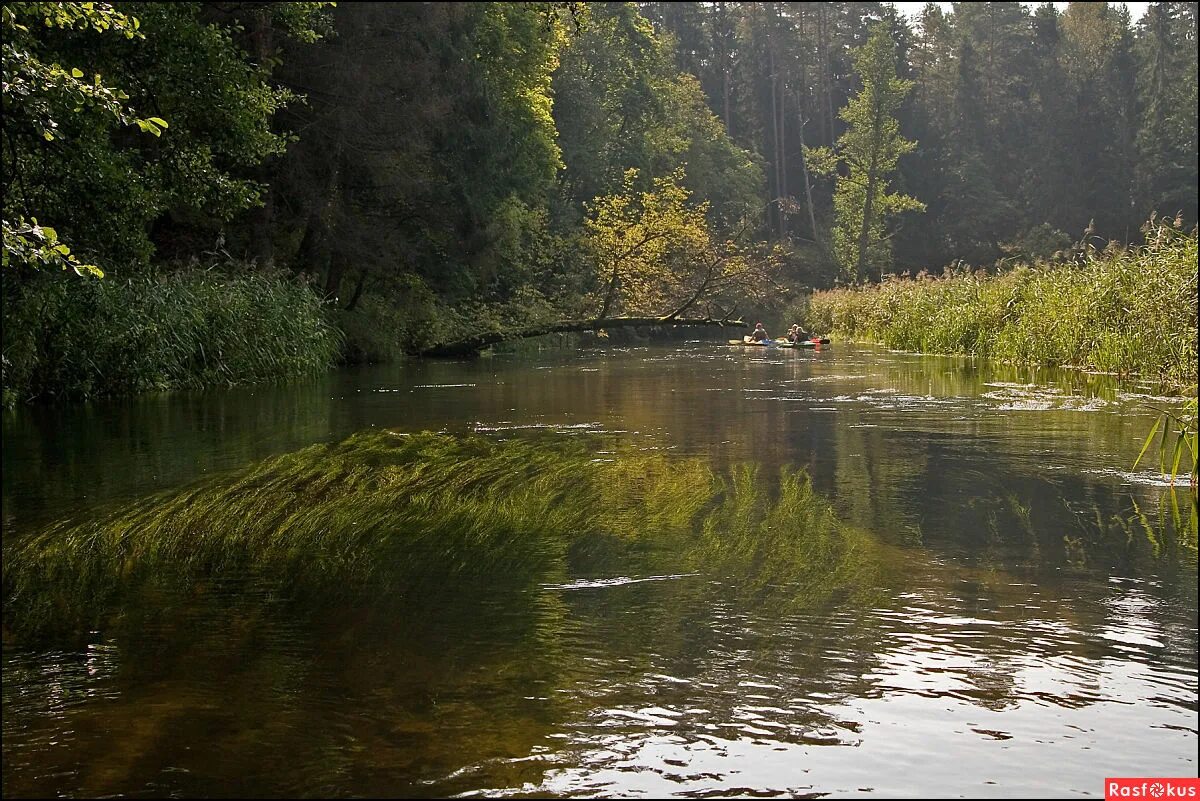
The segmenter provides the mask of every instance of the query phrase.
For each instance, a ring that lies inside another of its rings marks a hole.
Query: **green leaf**
[[[167,122],[163,119],[159,117],[152,117],[148,118],[148,121],[164,129],[169,127]]]
[[[1161,417],[1156,420],[1154,425],[1147,436],[1137,458],[1133,465],[1135,470],[1148,449],[1154,438],[1162,421]]]
[[[1168,415],[1165,419],[1165,424],[1162,430],[1159,449],[1160,455],[1160,472],[1166,474],[1166,465],[1167,443],[1171,427],[1171,420]]]
[[[72,68],[71,73],[72,77],[78,79],[84,77],[83,71],[77,68]]]

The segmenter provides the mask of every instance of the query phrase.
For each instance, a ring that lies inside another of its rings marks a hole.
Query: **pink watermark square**
[[[1110,799],[1196,799],[1200,800],[1200,778],[1138,777],[1140,778],[1105,778],[1104,783],[1106,801]]]

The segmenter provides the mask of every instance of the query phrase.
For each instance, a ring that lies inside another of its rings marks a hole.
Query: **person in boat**
[[[762,342],[769,341],[769,336],[765,330],[762,323],[758,321],[751,336],[751,342]]]
[[[811,335],[807,332],[798,324],[794,324],[789,331],[788,341],[795,343],[809,340]]]

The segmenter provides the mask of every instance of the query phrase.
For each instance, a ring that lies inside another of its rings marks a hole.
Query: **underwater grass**
[[[1120,374],[1138,374],[1179,390],[1197,384],[1197,238],[1161,221],[1146,227],[1146,244],[1132,249],[1088,250],[1081,263],[1045,263],[1021,267],[993,276],[967,272],[949,272],[942,278],[891,279],[877,285],[813,293],[805,308],[806,324],[813,330],[830,331],[844,337],[879,342],[898,349],[935,353],[965,354],[1047,366],[1067,366]]]
[[[5,629],[18,636],[101,629],[119,613],[123,597],[163,584],[177,586],[214,577],[248,575],[268,578],[291,596],[414,597],[484,584],[518,589],[564,575],[572,557],[603,541],[609,548],[659,548],[679,570],[733,575],[746,593],[776,593],[785,603],[813,605],[841,590],[872,592],[880,565],[879,546],[866,532],[841,523],[801,471],[768,476],[746,466],[719,473],[700,457],[670,458],[626,448],[601,461],[577,438],[551,442],[370,431],[335,444],[313,446],[172,492],[146,498],[93,520],[58,522],[6,545],[3,574]]]

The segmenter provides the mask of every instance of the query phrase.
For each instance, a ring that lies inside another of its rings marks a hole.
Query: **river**
[[[3,515],[5,551],[58,521],[91,522],[204,486],[270,458],[370,430],[523,443],[583,442],[588,460],[683,477],[744,473],[784,509],[783,476],[796,469],[846,532],[830,549],[801,551],[773,566],[771,550],[683,550],[669,543],[620,544],[658,526],[655,489],[636,489],[638,508],[602,538],[578,540],[559,556],[528,555],[521,577],[450,574],[422,593],[293,597],[285,585],[214,568],[197,584],[112,597],[101,625],[68,635],[20,635],[21,606],[7,609],[3,659],[3,795],[343,796],[554,795],[653,797],[868,795],[1040,797],[1101,794],[1106,777],[1197,775],[1197,556],[1194,494],[1134,460],[1153,419],[1153,389],[1077,372],[1029,369],[841,344],[810,352],[687,342],[344,370],[299,382],[14,410],[3,417]],[[732,489],[697,506],[710,546],[744,536]],[[300,491],[288,503],[303,518],[307,497]]]

